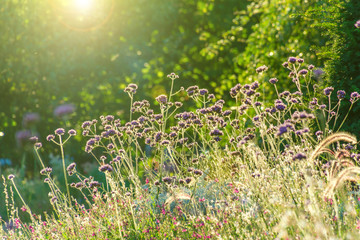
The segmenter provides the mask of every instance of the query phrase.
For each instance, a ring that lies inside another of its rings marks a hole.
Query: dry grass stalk
[[[348,181],[358,181],[360,180],[360,176],[356,176],[356,175],[360,175],[360,167],[348,167],[339,173],[337,177],[332,179],[329,183],[324,192],[324,197],[328,198],[332,198],[330,197],[333,196],[335,189],[339,187],[343,182]]]
[[[308,162],[312,163],[313,162],[314,162],[317,156],[324,152],[330,152],[327,150],[325,150],[327,146],[335,142],[342,141],[348,142],[354,144],[357,142],[356,137],[348,133],[343,132],[339,132],[331,135],[326,138],[321,142],[317,146],[314,150],[311,155],[308,159]]]

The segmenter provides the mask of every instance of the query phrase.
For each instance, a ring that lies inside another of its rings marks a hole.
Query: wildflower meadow
[[[52,206],[51,212],[34,213],[22,196],[15,181],[17,176],[13,174],[3,177],[5,202],[9,219],[0,230],[4,239],[275,239],[358,239],[360,222],[358,217],[360,198],[356,183],[360,170],[358,163],[360,156],[356,149],[358,141],[352,134],[338,131],[347,119],[341,115],[343,101],[350,101],[350,111],[360,98],[360,94],[356,92],[348,94],[332,87],[320,88],[314,83],[312,75],[315,67],[300,58],[290,57],[283,65],[285,71],[289,72],[289,79],[271,78],[266,82],[262,75],[269,67],[263,66],[257,68],[258,80],[244,85],[237,84],[228,92],[237,104],[229,109],[225,101],[217,98],[206,89],[195,86],[173,89],[174,82],[182,79],[173,72],[167,76],[171,89],[168,94],[158,96],[153,106],[146,100],[137,100],[136,95],[138,86],[130,83],[124,90],[130,98],[130,119],[125,120],[109,115],[86,121],[81,126],[82,132],[60,127],[43,139],[34,136],[30,138],[42,169],[39,173],[48,190],[46,197]],[[84,151],[92,156],[104,178],[100,181],[92,176],[86,176],[77,170],[76,161],[65,163],[65,150],[77,134],[87,139]],[[60,149],[63,173],[61,180],[53,174],[40,152],[43,141],[53,142],[53,146]],[[183,108],[183,103],[177,100],[177,94],[185,91],[197,109],[190,111]],[[265,84],[275,89],[276,100],[266,103],[262,101],[263,91]],[[277,92],[278,81],[290,81],[296,88],[294,92],[287,91]],[[23,221],[19,216],[20,211],[28,213],[29,221]],[[335,105],[331,105],[330,97],[335,94],[338,100]],[[74,189],[80,193],[75,199],[69,189]],[[14,204],[14,198],[21,198],[21,206]],[[59,180],[63,182],[63,190],[58,184]]]
[[[268,1],[222,0],[143,0],[121,1],[62,0],[38,1],[0,0],[0,218],[0,240],[74,239],[85,240],[139,239],[154,240],[231,239],[360,239],[360,153],[358,149],[360,133],[360,66],[359,62],[360,40],[360,0]]]

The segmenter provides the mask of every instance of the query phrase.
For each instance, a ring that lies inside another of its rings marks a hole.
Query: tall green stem
[[[71,200],[69,188],[67,179],[67,175],[65,165],[65,161],[63,145],[61,136],[59,136],[59,143],[61,152],[61,156],[62,160],[63,168],[65,183],[67,191],[67,193],[70,206],[71,204]]]

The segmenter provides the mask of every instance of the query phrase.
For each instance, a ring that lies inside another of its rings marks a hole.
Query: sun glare
[[[74,0],[74,3],[75,5],[79,10],[86,11],[90,9],[92,5],[92,0]]]

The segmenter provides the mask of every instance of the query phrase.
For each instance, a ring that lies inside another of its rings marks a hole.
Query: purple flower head
[[[11,180],[15,178],[15,175],[11,174],[9,176],[8,174],[8,179]]]
[[[279,126],[277,135],[280,136],[285,133],[287,132],[287,127],[288,126],[283,125]]]
[[[69,135],[74,136],[76,135],[76,131],[74,129],[70,129],[68,132]]]
[[[294,128],[292,124],[288,123],[286,123],[279,125],[278,128],[277,136],[280,136],[289,131],[289,129],[293,131],[294,131]]]
[[[55,136],[51,134],[47,136],[46,140],[49,141],[56,139],[55,138]]]
[[[303,69],[299,71],[299,74],[302,75],[306,75],[308,72],[308,70],[304,69]]]
[[[223,116],[227,116],[231,115],[232,111],[230,110],[225,110],[222,114]]]
[[[132,93],[135,94],[137,89],[138,89],[138,86],[135,84],[132,83],[128,85],[124,90],[124,92],[128,93]]]
[[[304,61],[304,59],[300,58],[298,58],[297,61],[299,63],[303,63]]]
[[[323,132],[319,130],[317,131],[316,131],[315,135],[318,136],[318,137],[323,135]]]
[[[315,78],[320,78],[324,73],[324,71],[320,68],[317,69],[313,71]]]
[[[32,142],[37,142],[38,141],[38,137],[37,136],[33,136],[28,139]]]
[[[182,106],[184,104],[180,102],[175,102],[175,106],[178,108]]]
[[[63,128],[59,128],[55,130],[55,134],[58,135],[64,135],[65,131]]]
[[[105,118],[108,122],[112,122],[114,120],[114,116],[112,115],[107,115]]]
[[[105,164],[101,166],[100,165],[99,170],[101,172],[112,172],[113,170],[112,166],[108,164]]]
[[[91,121],[85,121],[84,123],[83,121],[82,128],[84,129],[89,127],[93,124],[92,123]]]
[[[79,182],[75,184],[75,188],[80,189],[84,187],[84,184],[81,182]]]
[[[225,134],[220,130],[218,129],[213,129],[215,130],[211,130],[210,135],[211,136],[221,136]]]
[[[32,125],[36,123],[40,120],[40,117],[38,113],[28,113],[23,116],[23,125],[25,128]]]
[[[188,95],[188,96],[192,96],[196,95],[197,91],[198,93],[199,87],[195,85],[196,86],[191,86],[186,89],[186,91]]]
[[[175,79],[179,78],[179,76],[174,73],[171,73],[167,75],[167,77],[174,80]]]
[[[171,177],[165,177],[162,179],[163,181],[164,182],[167,184],[171,184],[173,180]]]
[[[89,183],[89,187],[92,188],[98,187],[102,185],[97,181],[92,181]]]
[[[213,94],[209,94],[207,98],[209,99],[207,100],[215,99],[215,95]]]
[[[275,107],[278,111],[282,111],[286,109],[286,105],[281,101],[279,101],[275,103]]]
[[[288,60],[289,63],[296,63],[297,59],[296,57],[289,57]]]
[[[208,94],[208,90],[206,89],[200,89],[199,91],[200,95],[201,95],[204,96],[202,95]]]
[[[328,87],[324,89],[324,93],[326,96],[330,96],[334,89],[333,87]]]
[[[156,97],[156,101],[160,104],[161,104],[165,105],[167,102],[167,96],[165,95],[158,95],[160,96]]]
[[[212,111],[216,113],[220,113],[222,110],[222,105],[220,105],[216,104],[212,106],[211,109]]]
[[[232,89],[231,87],[230,92],[231,97],[235,98],[240,91],[242,87],[241,84],[239,84],[235,85]]]
[[[129,88],[137,90],[135,89],[138,89],[138,86],[136,84],[132,83],[128,85]]]
[[[285,98],[283,97],[288,97],[291,93],[289,91],[285,91],[281,93],[280,92],[279,96]]]
[[[310,105],[314,105],[314,106],[318,104],[318,99],[317,98],[313,98],[311,102],[310,100]]]
[[[360,20],[357,20],[355,24],[353,25],[357,28],[360,28]]]
[[[272,78],[268,81],[272,84],[276,84],[278,81],[278,79],[276,78]]]
[[[61,105],[55,108],[54,112],[54,116],[57,117],[62,117],[72,114],[75,110],[75,106],[72,104],[64,104],[62,105]]]
[[[310,64],[308,67],[308,70],[313,70],[314,69],[314,65]]]
[[[163,134],[162,132],[157,132],[154,137],[154,138],[156,142],[160,142],[161,138]]]
[[[286,68],[289,66],[289,63],[287,62],[285,62],[281,65]]]
[[[255,89],[259,88],[259,82],[256,81],[252,83],[250,88],[253,90],[257,90]]]
[[[42,147],[42,143],[40,142],[37,142],[37,144],[36,142],[34,146],[36,146],[34,147],[38,149]]]
[[[350,102],[354,103],[354,101],[355,103],[358,99],[359,101],[360,95],[358,92],[352,92],[350,96]]]
[[[295,131],[295,134],[298,135],[302,135],[303,133],[303,131],[299,130]]]
[[[259,121],[260,120],[260,116],[258,115],[254,117],[253,118],[254,121]]]
[[[345,98],[346,92],[343,90],[338,90],[337,92],[337,96],[339,100],[341,100]]]
[[[248,97],[249,97],[255,94],[255,91],[251,89],[245,92]]]
[[[67,171],[70,172],[74,171],[76,166],[76,163],[72,163],[68,165],[70,166],[67,167]]]
[[[192,181],[192,178],[190,177],[188,177],[183,180],[188,184]]]
[[[197,169],[193,171],[194,174],[199,176],[203,175],[203,172],[200,170]]]
[[[303,153],[297,153],[293,158],[293,160],[301,160],[306,158],[306,155]]]
[[[264,65],[259,67],[256,69],[257,74],[258,73],[261,73],[267,71],[268,69],[268,67]]]
[[[171,144],[170,143],[170,141],[168,140],[163,140],[163,142],[162,140],[160,144],[164,146],[167,145]]]

